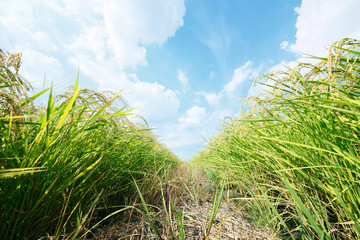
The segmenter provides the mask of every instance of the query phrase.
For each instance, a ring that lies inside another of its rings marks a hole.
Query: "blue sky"
[[[239,115],[240,106],[245,96],[262,92],[258,85],[250,88],[254,79],[261,74],[282,69],[284,65],[292,66],[298,61],[310,61],[298,53],[309,53],[317,55],[326,55],[326,49],[331,43],[344,37],[360,38],[360,0],[279,0],[275,1],[261,0],[124,0],[120,1],[110,0],[99,1],[71,0],[56,1],[32,0],[1,0],[0,5],[0,20],[0,48],[10,52],[23,52],[23,62],[21,73],[38,91],[48,84],[59,83],[56,88],[59,92],[74,83],[78,67],[80,71],[80,87],[102,90],[122,91],[130,106],[136,108],[136,112],[144,116],[164,144],[182,159],[187,161],[207,145],[205,140],[216,134],[224,117],[234,118]]]

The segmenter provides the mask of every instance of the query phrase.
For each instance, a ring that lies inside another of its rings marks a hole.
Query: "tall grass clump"
[[[114,210],[113,206],[133,204],[138,196],[134,181],[144,191],[161,191],[157,187],[165,168],[179,162],[178,158],[158,142],[155,136],[146,127],[133,124],[127,117],[129,111],[119,93],[115,95],[107,92],[101,93],[86,89],[80,89],[77,78],[75,86],[62,94],[54,95],[52,87],[32,96],[27,96],[32,86],[17,73],[21,64],[21,54],[9,54],[0,50],[0,130],[0,239],[35,239],[48,235],[53,239],[64,238],[69,239],[79,238],[79,233],[84,232],[95,223]],[[35,106],[34,99],[47,92],[48,96],[46,107]],[[154,175],[160,176],[154,179]]]
[[[263,75],[257,82],[265,86],[266,92],[258,96],[247,99],[242,115],[226,124],[220,134],[209,141],[208,147],[192,160],[199,165],[215,180],[226,174],[233,186],[248,203],[248,209],[256,220],[277,229],[287,237],[307,239],[360,239],[360,160],[359,156],[360,140],[360,41],[352,39],[344,39],[331,46],[328,57],[323,59],[316,65],[302,63],[285,71]]]

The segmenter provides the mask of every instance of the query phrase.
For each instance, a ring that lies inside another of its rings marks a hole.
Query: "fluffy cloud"
[[[176,150],[179,149],[189,146],[200,145],[203,141],[203,140],[197,131],[196,131],[187,130],[180,133],[180,132],[169,131],[169,133],[165,136],[164,141],[165,139],[166,144],[169,148],[173,149],[175,153],[179,151]],[[186,159],[183,160],[190,160],[190,158]]]
[[[140,64],[146,64],[146,49],[144,45],[156,44],[161,45],[170,37],[174,35],[177,29],[183,25],[183,17],[185,13],[185,8],[183,0],[170,1],[164,0],[149,1],[137,0],[127,0],[121,1],[109,0],[107,4],[104,4],[104,18],[106,31],[108,35],[108,42],[116,56],[116,59],[122,67],[133,66]]]
[[[56,83],[64,81],[64,73],[62,65],[58,60],[53,57],[40,53],[40,52],[28,49],[24,49],[26,50],[22,52],[22,66],[20,69],[20,74],[27,77],[25,78],[32,83],[33,87],[38,88],[42,88],[43,83],[45,78],[47,83],[52,82]]]
[[[167,146],[173,149],[177,149],[196,144],[200,144],[204,141],[201,136],[201,132],[208,128],[207,123],[208,125],[208,114],[206,108],[198,106],[193,106],[187,110],[185,114],[179,118],[176,122],[171,123],[171,122],[167,124],[163,135]]]
[[[150,1],[138,0],[127,0],[121,1],[109,0],[104,3],[95,5],[90,8],[83,9],[83,4],[77,4],[72,1],[67,1],[64,8],[68,13],[70,17],[75,17],[81,26],[82,31],[76,37],[74,42],[71,46],[73,51],[77,53],[96,55],[98,62],[106,57],[117,63],[119,68],[124,69],[128,67],[135,67],[138,65],[146,65],[146,46],[155,44],[161,46],[168,38],[173,36],[179,27],[183,26],[183,17],[185,13],[185,8],[183,0],[178,0],[170,2],[163,0]],[[82,17],[77,17],[76,14],[84,12]]]
[[[327,49],[336,41],[346,37],[355,38],[360,38],[360,25],[355,23],[360,23],[360,16],[358,13],[358,9],[360,9],[360,1],[354,0],[345,0],[341,1],[335,0],[303,0],[301,6],[294,9],[298,15],[296,26],[296,39],[295,43],[289,45],[289,42],[283,41],[280,45],[281,49],[288,50],[298,53],[303,53],[318,56],[326,56],[328,53]],[[266,72],[271,72],[286,71],[288,67],[292,68],[296,66],[298,62],[307,62],[316,63],[318,60],[308,58],[300,56],[294,61],[286,62],[282,62],[269,68]],[[254,96],[264,92],[266,90],[270,90],[270,88],[256,83],[255,86],[249,89],[248,96]],[[266,83],[272,85],[272,81]]]
[[[186,72],[184,72],[180,70],[178,70],[177,79],[182,85],[183,87],[187,87],[188,83],[188,77],[186,76]]]
[[[179,118],[179,121],[180,125],[179,130],[182,130],[189,127],[193,127],[203,123],[207,116],[207,112],[205,108],[204,107],[194,106],[186,111],[186,116]]]
[[[210,92],[200,91],[202,92],[198,92],[194,94],[203,96],[208,103],[210,105],[215,106],[219,104],[221,99],[222,99],[224,95],[223,92],[225,91],[221,91],[218,93]]]
[[[164,136],[164,141],[168,147],[170,147],[177,155],[182,157],[182,159],[186,161],[197,152],[190,152],[185,149],[189,146],[191,146],[199,151],[206,146],[206,142],[203,140],[209,138],[217,133],[217,130],[223,118],[228,116],[233,117],[234,113],[228,109],[216,109],[212,111],[200,106],[193,106],[186,111],[186,113],[175,122],[167,124],[162,136]]]
[[[131,105],[131,106],[139,108],[135,111],[139,113],[146,119],[152,121],[156,121],[167,120],[176,116],[178,109],[180,105],[180,101],[174,91],[165,88],[164,86],[157,83],[148,83],[139,81],[131,84],[129,88],[129,93],[126,97]]]
[[[122,90],[128,94],[130,104],[134,107],[139,107],[138,112],[150,120],[163,120],[176,115],[180,104],[179,99],[175,92],[157,83],[151,83],[141,82],[136,75],[128,73],[127,67],[133,68],[142,64],[146,64],[146,47],[153,45],[161,46],[168,38],[173,36],[179,27],[183,26],[183,17],[185,13],[184,0],[175,0],[170,2],[166,0],[156,0],[152,1],[140,0],[126,0],[120,1],[112,0],[88,2],[84,0],[74,1],[69,0],[59,1],[46,1],[40,0],[33,3],[23,0],[5,0],[0,3],[0,8],[8,10],[0,12],[0,44],[9,51],[18,51],[23,52],[23,66],[20,72],[39,87],[45,76],[50,81],[59,82],[64,80],[64,66],[80,68],[80,74],[87,75],[81,79],[91,79],[98,84],[100,89],[117,91]],[[183,84],[187,84],[187,76],[182,71],[181,80]]]
[[[252,63],[253,62],[249,61],[242,66],[236,69],[235,69],[233,77],[231,81],[224,86],[224,90],[227,95],[232,96],[234,95],[234,93],[244,81],[249,80],[253,78],[258,74],[256,70],[252,68]]]
[[[80,83],[84,79],[90,79],[97,83],[99,90],[105,90],[118,91],[123,90],[127,91],[128,87],[133,83],[133,79],[130,75],[125,73],[122,69],[119,69],[118,65],[114,62],[109,59],[104,59],[101,63],[97,61],[89,55],[85,53],[79,52],[73,57],[69,57],[68,62],[75,68],[79,67],[80,73]],[[85,78],[82,74],[86,75]]]
[[[287,49],[289,45],[289,42],[288,41],[284,41],[280,43],[281,50],[282,49]]]
[[[360,36],[360,16],[359,12],[360,6],[360,1],[356,0],[344,0],[340,1],[336,0],[303,0],[301,6],[301,7],[295,9],[298,15],[296,26],[297,30],[296,35],[296,42],[290,46],[290,50],[297,52],[305,53],[315,55],[326,56],[327,52],[325,48],[327,48],[334,42],[346,37],[359,38]]]
[[[32,3],[28,1],[14,0],[12,1],[4,1],[0,2],[0,8],[4,10],[1,11],[0,20],[1,27],[3,32],[2,37],[6,37],[8,31],[15,32],[14,28],[21,34],[27,34],[29,29],[33,24],[35,20],[33,13],[32,7]]]
[[[220,101],[223,96],[223,94],[221,93],[218,94],[214,93],[207,93],[206,95],[205,93],[205,98],[207,102],[211,105],[218,105]]]
[[[358,13],[358,9],[360,9],[360,1],[354,0],[345,0],[341,1],[333,0],[303,0],[301,6],[295,9],[298,16],[296,24],[296,42],[290,45],[288,41],[283,41],[280,45],[281,49],[289,50],[298,53],[303,53],[318,56],[326,56],[328,53],[327,49],[332,43],[345,37],[360,38],[360,24],[353,24],[360,22],[360,16]],[[307,62],[316,63],[318,60],[302,57],[298,57],[296,61],[282,62],[269,68],[266,72],[271,72],[286,71],[288,66],[291,68],[296,66],[297,62]],[[257,83],[255,86],[249,89],[248,96],[254,96],[264,92],[270,88]],[[270,80],[268,84],[272,85],[273,84]]]
[[[148,1],[140,0],[129,0],[117,1],[113,0],[89,2],[83,0],[77,1],[39,1],[32,3],[22,0],[6,0],[0,3],[0,8],[8,11],[1,11],[0,18],[1,33],[0,40],[2,44],[19,45],[21,49],[29,48],[44,52],[50,49],[55,50],[59,48],[70,50],[71,55],[77,55],[79,51],[83,54],[88,53],[96,54],[100,61],[102,56],[112,57],[122,69],[146,63],[146,45],[162,45],[168,38],[173,36],[179,27],[183,26],[183,17],[185,13],[184,0],[171,1],[161,0]],[[55,28],[60,35],[56,33],[50,37],[47,33]]]
[[[80,64],[81,70],[99,84],[101,89],[123,89],[131,106],[139,109],[135,110],[149,121],[162,121],[175,116],[180,105],[180,101],[175,92],[158,83],[149,83],[140,81],[135,74],[124,74],[125,68],[146,64],[146,45],[161,45],[170,37],[174,35],[177,29],[183,25],[183,17],[185,13],[185,8],[183,0],[177,0],[171,3],[163,0],[149,1],[132,0],[118,1],[110,0],[105,4],[98,6],[98,12],[88,13],[81,19],[82,25],[87,25],[70,47],[76,53],[76,57],[69,60],[75,65]],[[65,7],[70,12],[78,13],[81,9],[81,5],[73,5],[70,0]],[[186,84],[187,78],[183,73],[181,80]],[[93,14],[91,21],[85,16]],[[95,23],[93,19],[98,19]]]
[[[100,63],[104,62],[106,56],[107,42],[105,37],[106,33],[103,28],[99,25],[94,25],[86,28],[80,33],[69,47],[69,49],[73,52],[75,56],[79,57],[79,55],[86,55],[94,61]]]
[[[52,40],[46,31],[46,19],[41,15],[36,14],[37,7],[42,7],[29,1],[15,0],[14,1],[6,0],[0,2],[0,9],[3,9],[0,14],[0,42],[3,48],[9,51],[13,51],[20,48],[22,50],[26,48],[40,50],[41,48],[43,53],[49,50],[57,50],[57,47]]]

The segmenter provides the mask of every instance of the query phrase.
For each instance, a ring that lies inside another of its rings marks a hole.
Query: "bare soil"
[[[192,169],[192,177],[196,185],[191,189],[197,189],[198,193],[198,200],[194,199],[194,194],[187,194],[183,196],[177,201],[176,208],[184,214],[184,229],[185,239],[222,239],[226,240],[231,239],[279,239],[270,230],[256,228],[243,217],[241,207],[237,206],[231,201],[227,201],[223,202],[214,220],[211,229],[207,230],[207,225],[213,203],[213,199],[210,181],[198,172]],[[121,222],[115,223],[103,228],[96,234],[94,239],[107,240],[134,239],[144,239],[155,240],[160,239],[151,228],[149,224],[142,215],[134,214]],[[161,235],[162,239],[180,239],[179,231],[177,227],[175,218],[173,218],[172,229],[170,228],[166,218],[165,211],[159,207],[153,222]],[[189,177],[188,172],[188,166],[184,163],[179,166],[178,175],[184,181],[188,181]]]

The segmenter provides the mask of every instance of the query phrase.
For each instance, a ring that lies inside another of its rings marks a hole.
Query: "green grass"
[[[0,239],[34,239],[48,235],[57,238],[75,239],[110,213],[113,206],[133,204],[137,199],[137,188],[140,187],[144,197],[150,201],[155,192],[160,192],[159,181],[164,174],[164,169],[178,164],[180,160],[166,148],[157,142],[156,138],[146,126],[135,125],[128,120],[127,115],[131,114],[120,94],[102,93],[86,89],[80,89],[77,77],[75,86],[62,94],[54,96],[52,87],[30,97],[27,95],[32,86],[17,73],[21,63],[21,55],[0,51],[0,106],[0,127],[1,131],[0,142]],[[34,106],[34,100],[41,95],[48,94],[47,107]],[[133,185],[135,180],[138,185]]]
[[[328,58],[321,58],[321,62],[315,66],[303,63],[287,71],[264,75],[256,81],[267,86],[268,91],[260,96],[250,98],[245,102],[241,116],[224,125],[223,130],[219,135],[209,140],[208,147],[191,160],[200,167],[216,182],[227,176],[231,185],[248,203],[248,211],[254,219],[263,219],[259,223],[277,229],[287,238],[319,239],[360,238],[360,160],[359,156],[360,140],[360,42],[352,39],[345,39],[336,43],[331,47]]]

